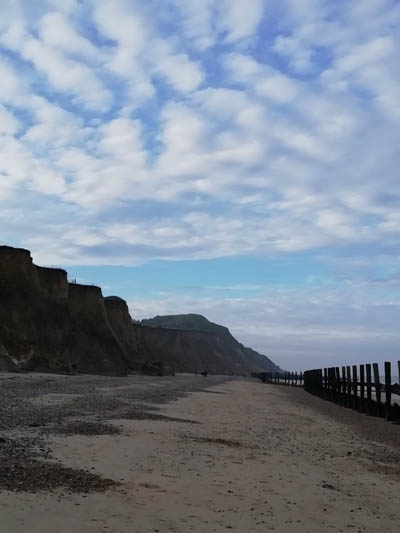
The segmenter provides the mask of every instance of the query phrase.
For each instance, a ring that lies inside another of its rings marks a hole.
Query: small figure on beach
[[[205,371],[201,372],[201,376],[202,374],[205,378],[206,376],[207,378],[208,372],[207,370],[203,370]]]

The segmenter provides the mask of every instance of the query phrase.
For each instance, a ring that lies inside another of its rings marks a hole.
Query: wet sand
[[[60,434],[52,422],[46,422],[45,428],[31,428],[51,451],[47,459],[75,471],[81,469],[117,483],[103,492],[76,492],[65,487],[33,493],[0,491],[0,532],[69,533],[75,530],[85,532],[220,532],[230,530],[241,532],[322,532],[327,531],[398,532],[400,528],[399,496],[400,492],[399,427],[320,400],[299,389],[263,384],[257,381],[239,380],[216,384],[211,381],[181,381],[181,394],[171,378],[163,389],[154,377],[151,383],[144,380],[141,394],[134,399],[125,392],[132,390],[124,379],[99,384],[113,399],[113,406],[92,411],[84,409],[80,416],[67,410],[61,425],[72,421],[112,425],[118,429],[118,434],[82,434],[73,430]],[[46,405],[46,395],[50,394],[49,405],[58,410],[65,390],[56,393],[52,389],[35,396],[34,406]],[[80,397],[80,405],[84,405],[82,389],[67,381],[64,387]],[[64,409],[70,409],[79,400],[67,398]],[[13,430],[17,436],[27,430],[20,426]],[[0,436],[11,436],[7,431]],[[153,389],[155,396],[147,395]]]

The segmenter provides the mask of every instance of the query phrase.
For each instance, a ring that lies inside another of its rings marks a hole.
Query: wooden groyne
[[[288,386],[303,387],[304,381],[304,377],[302,372],[263,372],[254,374],[252,374],[253,377],[257,377],[265,383],[270,383],[284,385]]]
[[[384,382],[381,381],[379,363],[372,363],[356,365],[308,370],[304,372],[304,390],[312,394],[347,407],[355,409],[370,415],[384,417],[389,421],[400,421],[400,387],[398,383],[392,383],[392,366],[390,362],[384,362]],[[400,360],[397,364],[398,375],[400,375]]]

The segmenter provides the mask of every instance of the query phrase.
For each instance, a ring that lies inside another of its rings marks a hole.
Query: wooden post
[[[328,369],[328,375],[329,397],[330,401],[334,401],[334,392],[333,373],[333,368],[331,367],[329,368]]]
[[[350,366],[346,366],[346,381],[347,389],[346,393],[347,399],[347,403],[348,407],[351,407],[352,405],[351,390],[351,370]]]
[[[345,406],[346,404],[346,371],[345,366],[342,366],[342,401]]]
[[[337,396],[336,379],[336,371],[335,367],[332,367],[331,371],[332,377],[332,398],[334,402],[337,402],[338,400]]]
[[[335,379],[336,397],[336,401],[339,402],[341,401],[341,396],[340,377],[340,371],[339,367],[335,367]]]
[[[359,407],[361,411],[365,412],[365,367],[362,363],[360,366],[360,403]]]
[[[295,385],[297,388],[298,384],[298,373],[296,370],[295,375]]]
[[[391,420],[392,420],[391,397],[391,364],[390,362],[386,362],[384,363],[385,371],[385,393],[386,415],[386,420],[390,421]]]
[[[353,408],[357,410],[358,404],[358,385],[357,366],[355,365],[352,366],[353,382]]]
[[[367,412],[370,416],[372,413],[372,381],[371,364],[366,364],[366,378],[367,386],[366,384],[367,398]]]
[[[379,370],[379,366],[377,363],[373,363],[373,370],[374,376],[375,390],[377,406],[377,413],[379,417],[380,415],[382,410],[381,399],[381,390],[380,381]]]

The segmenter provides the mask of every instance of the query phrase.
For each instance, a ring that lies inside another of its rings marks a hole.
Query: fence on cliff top
[[[390,362],[384,362],[384,383],[382,383],[378,363],[356,365],[309,370],[304,372],[304,390],[310,393],[320,397],[374,416],[384,417],[389,421],[393,420],[400,421],[400,385],[392,382],[392,370]],[[397,364],[398,375],[400,375],[400,360]]]

